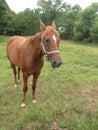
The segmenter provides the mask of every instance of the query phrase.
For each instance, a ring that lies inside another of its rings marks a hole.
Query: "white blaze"
[[[53,35],[53,39],[56,43],[56,38],[54,34]]]

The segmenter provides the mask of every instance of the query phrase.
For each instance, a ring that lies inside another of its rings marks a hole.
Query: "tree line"
[[[28,8],[25,10],[17,14],[9,8],[9,7],[5,0],[0,0],[0,35],[33,35],[39,31],[40,31],[39,22],[40,19],[47,25],[51,23],[53,21],[55,21],[57,25],[57,28],[59,32],[62,39],[66,39],[73,40],[81,42],[86,42],[84,43],[91,42],[97,42],[98,44],[98,2],[94,3],[86,8],[84,9],[83,9],[78,5],[71,6],[71,5],[66,3],[61,0],[38,0],[37,7],[37,9],[34,9],[32,10]]]

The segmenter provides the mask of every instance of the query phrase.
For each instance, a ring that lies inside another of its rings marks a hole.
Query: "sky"
[[[32,9],[37,8],[37,0],[6,0],[6,1],[11,9],[12,10],[17,13],[26,9],[27,8],[28,8]],[[81,6],[83,10],[85,8],[92,4],[92,2],[98,2],[98,0],[62,0],[65,2],[72,5],[72,6],[76,4],[80,5],[80,8]]]

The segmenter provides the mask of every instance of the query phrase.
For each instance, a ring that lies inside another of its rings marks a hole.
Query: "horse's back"
[[[24,37],[20,36],[14,36],[10,38],[8,42],[8,46],[12,45],[10,44],[15,44],[17,41],[17,45],[19,42],[19,44],[23,44],[21,43],[26,39]]]
[[[7,45],[7,55],[11,63],[18,66],[19,63],[18,62],[20,61],[18,60],[21,49],[21,48],[23,45],[26,39],[24,37],[18,36],[14,36],[10,38]]]

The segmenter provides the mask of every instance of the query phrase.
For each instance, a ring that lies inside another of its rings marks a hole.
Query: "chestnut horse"
[[[33,103],[35,103],[36,102],[35,97],[35,93],[36,83],[39,75],[43,66],[44,62],[44,56],[45,54],[47,58],[51,63],[52,67],[55,68],[59,67],[62,63],[59,50],[59,44],[60,40],[59,35],[56,29],[56,25],[53,21],[52,25],[48,26],[44,26],[46,25],[40,20],[40,26],[41,32],[37,33],[37,34],[31,37],[26,39],[26,38],[19,36],[14,36],[9,39],[7,46],[7,55],[9,60],[11,64],[11,66],[13,70],[15,80],[14,87],[18,86],[17,85],[17,83],[20,78],[20,70],[22,71],[23,75],[23,80],[24,84],[23,89],[23,97],[21,107],[25,107],[26,93],[28,89],[27,83],[29,75],[33,75],[32,88]],[[16,75],[17,74],[16,67],[16,66],[18,67],[18,79]]]

